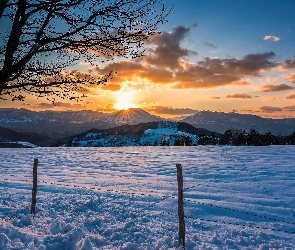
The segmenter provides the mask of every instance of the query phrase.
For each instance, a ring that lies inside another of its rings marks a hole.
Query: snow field
[[[0,149],[0,192],[0,249],[170,249],[178,249],[178,229],[176,163],[181,163],[183,167],[186,233],[186,249],[295,249],[295,216],[294,205],[295,155],[293,146],[250,147],[206,146],[196,147],[131,147],[109,148],[45,148],[23,149]],[[38,173],[38,184],[36,216],[30,215],[33,158],[39,158]]]

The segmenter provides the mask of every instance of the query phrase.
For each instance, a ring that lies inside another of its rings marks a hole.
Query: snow
[[[97,148],[48,148],[0,149],[0,193],[0,249],[36,249],[40,250],[63,249],[118,249],[122,250],[141,249],[178,249],[177,183],[176,172],[176,163],[182,164],[184,181],[184,201],[186,232],[186,249],[281,249],[288,250],[295,249],[295,200],[294,196],[295,190],[295,146],[242,147],[220,146],[198,146],[196,147],[139,147]],[[37,203],[35,218],[30,213],[32,181],[32,171],[34,158],[39,158]]]
[[[12,144],[21,145],[25,147],[32,147],[30,148],[38,147],[37,145],[27,142],[19,141],[13,142],[12,140],[11,142],[9,141],[5,142],[2,142],[2,144],[8,143],[6,144]],[[9,146],[8,147],[9,149]]]
[[[142,135],[135,136],[131,134],[123,135],[119,134],[111,135],[107,135],[100,132],[88,132],[85,136],[81,137],[77,137],[73,139],[71,145],[75,147],[104,147],[139,146],[150,146],[169,145],[174,147],[176,140],[182,140],[185,145],[185,139],[190,139],[192,145],[197,145],[198,140],[198,136],[177,130],[177,123],[173,122],[164,122],[159,124],[159,126],[176,126],[176,128],[160,127],[156,129],[148,129],[144,131]],[[64,147],[68,146],[65,143],[63,146]]]
[[[155,129],[147,129],[145,132],[144,130],[144,134],[173,134],[177,133],[177,130],[176,129],[166,128],[159,128]]]

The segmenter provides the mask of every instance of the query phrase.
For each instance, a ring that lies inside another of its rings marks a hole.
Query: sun
[[[127,110],[131,108],[136,108],[138,107],[134,104],[127,102],[119,102],[115,104],[114,107],[119,110]]]
[[[116,103],[114,105],[115,108],[119,110],[127,110],[131,108],[138,108],[138,106],[137,105],[133,103],[133,95],[130,93],[129,93],[123,92],[125,93],[121,93],[116,96]]]

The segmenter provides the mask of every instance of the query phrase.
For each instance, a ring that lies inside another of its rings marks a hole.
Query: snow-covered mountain
[[[85,132],[93,128],[98,129],[103,129],[114,128],[125,124],[134,125],[141,123],[166,121],[160,117],[155,116],[141,109],[135,109],[123,110],[110,113],[106,113],[95,111],[86,110],[78,111],[43,111],[37,112],[24,109],[0,109],[0,126],[22,133],[33,133],[48,137],[40,143],[45,146],[50,145],[56,141]],[[196,128],[202,128],[222,134],[229,128],[242,129],[248,131],[252,128],[257,129],[261,134],[269,132],[275,135],[288,135],[294,132],[295,128],[295,118],[283,119],[271,119],[264,118],[254,115],[247,114],[229,113],[206,111],[199,111],[193,115],[185,118],[181,122],[187,123]]]
[[[132,125],[140,123],[158,121],[164,120],[162,118],[152,115],[147,112],[140,109],[136,109],[124,110],[110,113],[106,113],[95,111],[86,110],[78,111],[43,111],[37,112],[24,109],[0,109],[0,126],[24,133],[36,133],[50,137],[54,140],[84,132],[92,128],[103,129],[114,127],[124,124],[130,124]]]
[[[105,122],[120,124],[127,124],[134,125],[136,124],[149,122],[156,121],[161,121],[164,119],[163,118],[156,116],[154,116],[147,112],[141,109],[135,108],[131,108],[133,109],[123,110],[111,113],[106,116],[106,118]]]
[[[92,129],[86,132],[67,139],[66,142],[62,142],[61,145],[65,146],[82,147],[106,147],[129,146],[164,146],[197,145],[199,136],[199,134],[211,134],[210,131],[203,129],[197,129],[188,124],[169,121],[161,121],[157,122],[141,123],[137,125],[125,125],[114,128],[101,130],[96,129]]]
[[[248,131],[252,128],[258,129],[260,133],[265,133],[270,132],[276,135],[280,134],[284,135],[286,134],[290,134],[295,131],[295,119],[293,118],[278,119],[264,118],[255,115],[247,114],[239,114],[234,112],[226,113],[222,112],[202,111],[198,111],[197,113],[182,120],[182,121],[190,124],[195,127],[200,127],[205,128],[212,131],[216,131],[218,133],[224,133],[228,128],[242,129]]]

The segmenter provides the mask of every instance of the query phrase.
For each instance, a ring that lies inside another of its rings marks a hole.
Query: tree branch
[[[113,76],[109,75],[97,79],[91,78],[83,79],[66,77],[54,80],[62,71],[75,64],[83,57],[92,63],[101,58],[109,60],[121,55],[127,58],[134,58],[140,56],[143,51],[142,45],[149,35],[153,35],[158,24],[164,21],[167,15],[166,11],[161,0],[133,0],[99,1],[92,2],[88,0],[25,0],[0,0],[0,20],[6,13],[12,23],[12,27],[5,27],[0,43],[0,55],[4,55],[0,62],[0,95],[8,94],[13,97],[25,96],[21,93],[35,94],[40,93],[47,95],[71,97],[82,84],[103,84]],[[50,83],[43,80],[50,77],[53,79]]]

